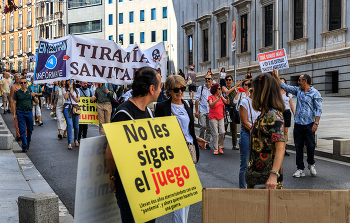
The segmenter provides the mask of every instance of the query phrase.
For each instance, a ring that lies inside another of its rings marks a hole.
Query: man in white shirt
[[[209,145],[211,132],[209,124],[209,105],[207,101],[209,96],[211,95],[210,90],[213,80],[211,75],[209,74],[208,73],[205,77],[205,85],[199,87],[196,93],[195,102],[195,111],[196,109],[195,117],[199,119],[200,129],[200,133],[199,138],[203,138],[207,141],[206,148],[202,148],[205,149],[210,149]]]

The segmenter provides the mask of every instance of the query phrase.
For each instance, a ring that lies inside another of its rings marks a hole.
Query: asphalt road
[[[57,122],[49,116],[49,110],[43,107],[43,126],[35,126],[32,138],[31,147],[27,154],[33,163],[55,192],[60,198],[71,214],[74,215],[74,206],[77,166],[79,149],[73,146],[73,151],[67,150],[67,139],[58,140]],[[306,168],[306,177],[302,178],[293,178],[292,175],[296,169],[295,162],[295,154],[289,150],[291,156],[285,158],[283,163],[284,173],[284,188],[289,189],[350,189],[350,179],[348,176],[350,169],[350,164],[318,157],[316,157],[316,163],[317,177],[311,177],[308,170]],[[200,159],[196,167],[198,173],[203,187],[210,188],[238,188],[239,156],[239,151],[224,149],[224,155],[213,156],[212,150],[201,150]],[[202,222],[202,213],[201,202],[191,206],[189,214],[189,222]],[[14,126],[11,114],[6,114],[2,116],[14,136],[15,134]],[[98,136],[98,126],[89,126],[88,133],[88,137]],[[157,222],[171,222],[171,214],[169,214],[157,219]],[[229,139],[225,139],[225,148],[233,148]],[[1,114],[4,111],[0,109]]]

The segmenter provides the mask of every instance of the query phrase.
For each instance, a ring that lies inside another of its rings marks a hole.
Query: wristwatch
[[[279,172],[273,170],[269,170],[271,171],[269,172],[277,175],[277,178],[281,177],[280,176]]]
[[[116,177],[114,176],[110,176],[110,180],[111,180],[115,181],[116,179]]]
[[[314,124],[319,125],[319,122],[314,122]]]

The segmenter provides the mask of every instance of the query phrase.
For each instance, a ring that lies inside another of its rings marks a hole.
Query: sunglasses
[[[179,88],[175,88],[171,90],[175,93],[178,93],[180,89],[183,93],[186,89],[185,85],[184,87]]]
[[[232,79],[226,79],[226,81],[232,81]]]
[[[248,86],[248,84],[244,84],[243,86]]]
[[[298,79],[298,82],[300,82],[305,79]]]
[[[217,88],[217,90],[221,90],[221,88]]]
[[[212,78],[205,78],[205,80],[212,80]]]
[[[20,84],[26,84],[28,82],[20,82]]]

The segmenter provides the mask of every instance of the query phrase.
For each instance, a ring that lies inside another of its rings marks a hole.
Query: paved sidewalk
[[[54,192],[46,181],[32,163],[26,154],[22,152],[20,145],[14,139],[13,144],[13,150],[0,150],[0,222],[13,223],[19,223],[18,207],[17,204],[19,196],[35,193],[39,193],[39,192],[56,194]],[[67,210],[59,199],[59,214],[61,223],[74,223],[73,217],[69,214]]]

